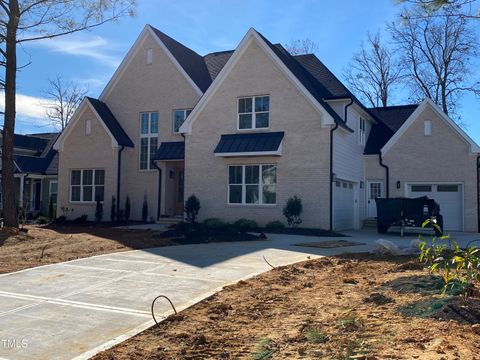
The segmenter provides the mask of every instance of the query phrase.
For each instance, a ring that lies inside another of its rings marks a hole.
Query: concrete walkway
[[[0,276],[0,359],[85,359],[104,349],[122,341],[151,326],[150,305],[154,297],[161,294],[170,297],[177,309],[181,310],[220,290],[224,285],[270,270],[263,257],[276,266],[288,264],[316,257],[349,252],[370,251],[379,237],[373,230],[347,233],[352,236],[344,239],[365,243],[359,246],[331,249],[323,249],[291,245],[298,243],[314,242],[340,239],[277,235],[269,235],[269,240],[250,242],[176,246],[124,252],[98,256],[34,268]],[[157,317],[164,318],[172,312],[167,303],[160,301],[156,308]],[[385,239],[393,240],[399,244],[406,245],[415,235],[407,236],[403,239],[392,235],[385,235]],[[458,234],[454,236],[463,243],[478,238],[478,234]]]

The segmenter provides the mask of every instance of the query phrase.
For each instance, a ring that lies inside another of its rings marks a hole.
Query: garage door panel
[[[339,230],[353,229],[354,225],[354,190],[353,183],[340,180],[336,180],[334,188],[334,229]]]
[[[461,184],[408,184],[408,197],[417,197],[426,196],[436,201],[440,206],[440,212],[444,219],[444,230],[457,231],[463,231],[463,190]]]

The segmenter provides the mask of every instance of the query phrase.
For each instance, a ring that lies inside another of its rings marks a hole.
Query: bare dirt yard
[[[176,315],[172,315],[157,327],[153,327],[94,357],[95,360],[120,359],[309,359],[317,358],[330,359],[480,359],[480,299],[474,298],[464,301],[461,297],[445,296],[439,294],[444,282],[437,276],[432,276],[422,269],[416,259],[404,257],[392,258],[369,255],[351,255],[340,257],[324,258],[275,269],[254,278],[226,287],[219,293]]]
[[[175,240],[159,236],[158,232],[146,230],[128,230],[109,227],[86,225],[60,225],[51,227],[33,226],[26,226],[25,229],[29,232],[0,232],[0,273],[5,273],[47,264],[56,263],[90,256],[122,251],[178,244]]]

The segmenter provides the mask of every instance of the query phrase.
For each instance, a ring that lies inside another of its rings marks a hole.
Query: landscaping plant
[[[103,209],[103,205],[99,197],[97,197],[96,202],[95,216],[95,220],[98,222],[101,222],[103,218],[104,213]]]
[[[444,280],[444,293],[456,285],[460,284],[462,292],[465,297],[469,296],[473,294],[476,286],[480,283],[480,248],[474,246],[470,246],[465,249],[460,248],[456,241],[451,240],[449,236],[433,237],[429,243],[420,235],[421,242],[419,258],[420,262],[428,266],[430,273],[439,272]],[[424,227],[431,223],[434,228],[439,226],[427,219],[421,226]],[[445,243],[439,244],[438,240],[443,241],[448,240],[450,244],[449,248]]]
[[[111,209],[110,216],[111,222],[114,222],[116,219],[116,200],[115,196],[112,195],[111,205]]]
[[[48,213],[48,217],[50,220],[54,220],[55,218],[55,211],[53,203],[53,199],[51,195],[49,199]]]
[[[288,226],[292,227],[296,227],[302,223],[300,216],[302,212],[303,208],[302,202],[300,198],[295,195],[294,197],[288,199],[287,203],[283,209],[283,213],[287,220]]]
[[[185,204],[184,209],[187,222],[194,224],[196,221],[200,208],[201,208],[199,199],[197,198],[195,194],[191,194],[193,195],[190,195]]]
[[[124,216],[126,221],[128,222],[130,217],[131,209],[131,205],[129,196],[127,195],[126,199],[125,206]]]
[[[147,221],[148,215],[148,205],[147,196],[145,193],[142,208],[142,219],[145,223]]]
[[[258,226],[258,225],[255,221],[246,219],[238,219],[233,225],[236,230],[240,233],[244,234],[250,231],[252,231],[259,227]]]

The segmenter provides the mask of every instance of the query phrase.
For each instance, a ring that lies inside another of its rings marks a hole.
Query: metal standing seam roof
[[[257,153],[278,151],[279,148],[284,136],[284,132],[268,132],[264,133],[233,134],[222,135],[220,140],[214,151],[215,154],[238,153]]]
[[[153,160],[183,160],[185,151],[184,143],[182,140],[177,142],[162,142],[153,157]]]

